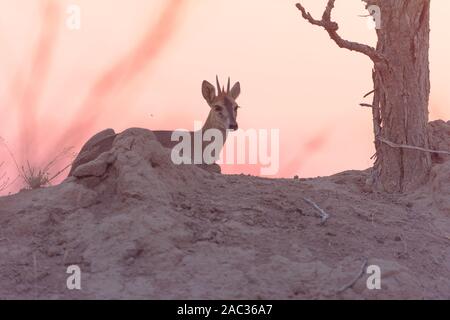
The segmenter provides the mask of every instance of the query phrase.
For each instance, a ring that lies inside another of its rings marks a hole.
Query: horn
[[[230,92],[230,77],[228,77],[227,92],[228,95]]]
[[[216,74],[216,81],[218,93],[219,96],[221,93],[221,89],[218,77]]]

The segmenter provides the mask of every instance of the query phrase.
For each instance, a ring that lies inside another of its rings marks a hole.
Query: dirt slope
[[[0,198],[0,298],[90,298],[118,298],[263,299],[346,298],[357,299],[380,298],[417,298],[450,299],[450,161],[442,159],[434,166],[431,181],[413,195],[386,195],[369,192],[365,185],[368,172],[350,171],[329,177],[313,179],[285,179],[273,180],[247,176],[228,176],[210,173],[196,167],[172,165],[168,152],[155,141],[152,132],[141,129],[129,129],[114,139],[113,148],[96,159],[79,167],[74,176],[57,186]],[[367,290],[365,273],[347,290],[337,292],[358,275],[366,258],[369,265],[378,265],[382,270],[381,290]],[[77,264],[82,270],[81,290],[68,290],[66,286],[66,267]],[[310,199],[331,215],[326,224],[321,224],[317,210],[305,201],[304,197]]]

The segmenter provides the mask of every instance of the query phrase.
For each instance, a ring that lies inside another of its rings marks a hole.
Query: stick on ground
[[[304,197],[302,197],[303,200],[315,208],[320,214],[321,220],[321,224],[324,224],[330,216],[329,214],[319,207],[316,203],[309,199]]]

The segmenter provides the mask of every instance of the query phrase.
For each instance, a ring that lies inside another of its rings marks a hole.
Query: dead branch
[[[309,199],[304,197],[302,197],[303,200],[315,208],[320,214],[321,220],[321,224],[324,224],[330,216],[329,214],[319,207],[316,203]]]
[[[383,138],[379,137],[376,139],[388,145],[393,148],[401,148],[415,150],[426,152],[439,154],[443,154],[450,155],[450,151],[433,150],[420,147],[413,146],[409,145],[401,144],[397,144]]]
[[[363,274],[367,265],[368,261],[368,259],[366,258],[363,263],[359,272],[355,278],[350,282],[342,287],[338,290],[337,289],[337,293],[341,293],[350,288],[356,283]]]
[[[335,4],[335,0],[328,0],[326,8],[324,12],[321,20],[317,20],[313,18],[309,12],[299,3],[296,4],[296,7],[301,11],[302,17],[310,23],[317,26],[323,27],[328,33],[331,39],[341,48],[343,48],[361,53],[367,56],[375,63],[387,61],[386,60],[383,55],[374,48],[368,45],[362,44],[355,42],[345,40],[339,36],[337,32],[340,26],[335,22],[331,20],[331,14]]]
[[[58,172],[48,179],[48,182],[50,182],[60,175],[61,174],[66,170],[73,165],[73,161],[71,162],[62,169],[58,171]]]
[[[362,103],[358,104],[362,107],[364,107],[373,108],[374,106],[370,104]]]
[[[376,91],[376,89],[373,90],[364,95],[363,98],[366,98],[367,97]]]

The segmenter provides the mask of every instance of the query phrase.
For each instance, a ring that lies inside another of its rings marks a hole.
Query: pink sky
[[[296,1],[256,0],[71,0],[0,0],[1,19],[0,26],[0,136],[4,138],[19,160],[29,159],[34,163],[43,162],[66,146],[80,146],[89,136],[104,128],[111,127],[118,131],[134,126],[156,129],[192,128],[194,120],[204,120],[209,110],[201,95],[200,86],[203,79],[213,81],[216,74],[224,78],[228,76],[241,82],[242,94],[238,101],[242,107],[238,120],[241,128],[280,129],[281,148],[279,176],[290,177],[296,174],[305,177],[331,174],[348,169],[364,169],[372,165],[370,158],[373,153],[371,118],[370,110],[358,106],[364,94],[371,90],[371,64],[367,57],[338,48],[321,29],[311,26],[302,19],[294,5]],[[450,119],[450,70],[447,14],[450,9],[450,1],[432,2],[431,68],[432,90],[430,109],[430,119]],[[374,45],[375,33],[366,27],[366,20],[357,16],[366,13],[360,0],[338,0],[334,16],[341,26],[341,36]],[[66,9],[69,4],[78,4],[82,11],[82,30],[72,31],[66,27]],[[320,17],[325,1],[303,0],[303,4],[316,16]],[[255,168],[244,166],[224,168],[226,172],[255,173]],[[12,171],[12,162],[4,152],[0,154]],[[48,32],[41,33],[43,25]]]

